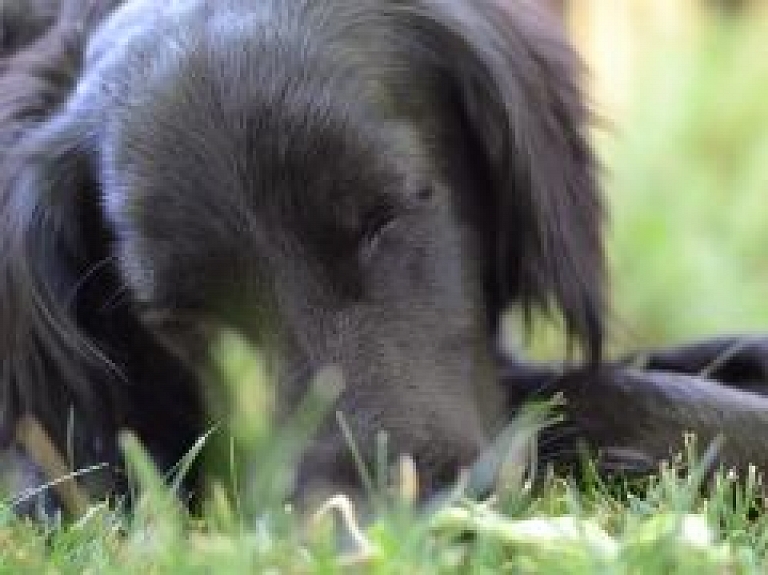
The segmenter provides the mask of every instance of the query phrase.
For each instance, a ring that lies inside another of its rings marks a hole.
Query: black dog
[[[58,21],[36,40],[1,62],[0,89],[0,430],[7,445],[20,415],[34,415],[78,468],[102,461],[118,463],[115,435],[122,428],[134,429],[162,467],[174,464],[206,427],[197,374],[212,327],[232,327],[276,357],[280,414],[290,415],[316,372],[330,363],[340,367],[347,384],[335,408],[343,412],[364,455],[372,455],[377,431],[386,429],[397,452],[413,454],[429,492],[446,483],[481,452],[509,415],[504,399],[554,380],[553,372],[516,367],[506,376],[512,395],[500,385],[492,351],[499,313],[512,303],[526,311],[559,307],[571,335],[581,340],[594,366],[602,343],[603,271],[601,215],[595,160],[587,140],[588,114],[579,85],[580,66],[556,27],[532,2],[492,0],[189,0],[170,3],[131,0],[98,26],[112,2],[64,0]],[[358,481],[345,439],[330,420],[307,450],[299,470],[299,486],[317,483],[344,486]],[[614,366],[605,381],[623,385],[626,372]],[[120,489],[118,477],[102,476],[105,489]],[[578,371],[579,381],[602,377]],[[590,420],[590,401],[580,414]]]

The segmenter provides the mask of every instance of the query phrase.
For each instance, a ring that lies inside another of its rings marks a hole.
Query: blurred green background
[[[605,167],[604,180],[609,215],[608,242],[611,270],[612,315],[609,332],[614,350],[653,346],[718,333],[768,331],[768,14],[760,10],[739,14],[702,8],[701,12],[680,12],[677,0],[669,2],[657,13],[647,12],[653,2],[644,3],[646,20],[621,22],[621,6],[634,4],[628,0],[615,2],[613,21],[588,13],[599,8],[600,0],[575,5],[569,19],[576,42],[590,68],[593,97],[600,119],[594,136]],[[537,345],[554,337],[538,335]]]
[[[724,21],[702,32],[695,46],[674,52],[668,50],[649,56],[649,66],[634,90],[624,129],[599,138],[607,171],[605,177],[612,224],[609,232],[614,300],[620,339],[629,337],[636,342],[654,344],[717,332],[768,330],[768,21]]]

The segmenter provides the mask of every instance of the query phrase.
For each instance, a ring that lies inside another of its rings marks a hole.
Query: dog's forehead
[[[367,216],[383,203],[407,201],[436,175],[431,139],[437,131],[418,123],[425,118],[434,120],[438,112],[420,103],[421,78],[409,76],[407,98],[396,66],[387,65],[388,56],[358,49],[359,35],[346,36],[328,31],[309,34],[299,24],[314,25],[305,1],[282,13],[294,26],[281,22],[280,35],[266,24],[269,14],[248,9],[248,26],[230,27],[237,13],[226,10],[227,5],[205,2],[210,19],[202,19],[197,11],[179,26],[162,17],[164,34],[148,34],[146,44],[141,35],[114,49],[119,53],[106,63],[103,84],[115,88],[109,97],[102,170],[106,183],[106,208],[114,226],[125,228],[147,220],[157,229],[201,226],[215,221],[220,244],[235,238],[218,233],[225,229],[262,229],[270,226],[279,231],[311,232],[351,239],[358,237]],[[384,58],[373,67],[365,58]],[[116,74],[107,73],[117,61]]]
[[[406,177],[415,173],[425,151],[417,132],[406,125],[387,121],[318,98],[310,86],[294,85],[291,93],[274,98],[242,85],[231,85],[230,89],[249,93],[248,104],[236,109],[225,105],[208,89],[177,85],[162,96],[157,94],[150,104],[113,117],[108,127],[112,159],[118,170],[162,180],[163,185],[193,184],[198,187],[214,181],[221,194],[226,190],[242,193],[260,191],[252,199],[270,200],[270,194],[292,192],[324,192],[323,200],[340,202],[363,196],[367,190],[396,193],[408,191]]]
[[[232,64],[207,55],[196,55],[176,64],[170,78],[165,74],[161,82],[145,91],[150,95],[137,104],[122,104],[107,122],[112,159],[117,172],[140,173],[170,191],[177,185],[208,189],[211,194],[240,194],[239,200],[276,202],[281,194],[299,194],[308,208],[321,213],[325,208],[364,202],[369,195],[409,193],[424,176],[430,153],[421,131],[408,119],[394,117],[378,95],[375,99],[354,83],[310,72],[291,55],[282,54],[278,73],[235,73]]]
[[[128,108],[111,118],[102,158],[106,209],[112,226],[126,248],[151,254],[151,261],[126,251],[124,270],[146,301],[163,300],[160,287],[174,286],[170,300],[201,301],[224,285],[241,285],[244,276],[259,278],[269,270],[290,268],[289,263],[311,255],[330,275],[341,273],[338,260],[353,262],[368,221],[382,205],[406,203],[417,197],[426,173],[422,168],[425,153],[417,131],[408,125],[381,116],[331,98],[319,98],[314,86],[287,78],[291,89],[277,98],[272,87],[225,83],[225,79],[199,74],[182,74],[144,106]],[[244,90],[251,96],[240,106],[221,100],[219,89]],[[131,261],[143,261],[142,269],[129,269]],[[162,278],[173,277],[175,281],[156,280],[152,274]],[[223,269],[220,262],[234,264]]]

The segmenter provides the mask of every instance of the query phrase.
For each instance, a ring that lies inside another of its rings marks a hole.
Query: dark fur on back
[[[44,35],[0,62],[0,365],[0,428],[6,443],[20,414],[36,415],[63,449],[75,425],[75,465],[118,460],[114,437],[120,428],[133,428],[163,465],[174,464],[204,426],[195,365],[211,324],[231,327],[275,354],[281,414],[291,414],[313,373],[330,363],[340,366],[347,385],[338,402],[366,456],[372,453],[376,432],[386,429],[397,452],[413,454],[431,490],[476,456],[505,417],[491,357],[497,318],[508,304],[525,310],[560,308],[569,329],[597,358],[601,342],[602,258],[595,162],[586,138],[588,115],[579,87],[579,64],[554,24],[530,2],[491,0],[190,0],[172,3],[132,0],[97,28],[110,2],[70,0]],[[307,450],[299,483],[355,481],[345,442],[330,420]]]

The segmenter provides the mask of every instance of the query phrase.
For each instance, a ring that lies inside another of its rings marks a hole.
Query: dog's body
[[[508,415],[492,357],[496,320],[506,305],[546,309],[554,302],[594,361],[600,356],[602,304],[601,210],[594,159],[586,138],[588,115],[579,86],[579,65],[558,30],[532,2],[491,0],[229,0],[129,1],[98,26],[114,1],[63,0],[60,18],[42,37],[2,61],[0,84],[0,325],[0,429],[7,444],[21,415],[38,418],[77,467],[118,459],[115,438],[119,428],[134,429],[163,467],[175,463],[205,427],[196,369],[212,327],[225,324],[276,356],[280,414],[290,415],[316,372],[331,363],[341,368],[346,384],[335,408],[343,412],[364,455],[372,455],[377,432],[386,429],[396,452],[413,454],[429,492],[444,483],[479,454]],[[304,456],[298,482],[349,485],[357,476],[340,430],[329,420]]]

